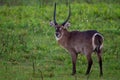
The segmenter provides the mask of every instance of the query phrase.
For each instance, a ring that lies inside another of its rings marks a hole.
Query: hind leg
[[[102,67],[102,62],[101,51],[97,52],[98,59],[100,70],[100,76],[104,75],[103,74]]]

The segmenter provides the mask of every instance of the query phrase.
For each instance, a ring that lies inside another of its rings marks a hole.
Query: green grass
[[[58,45],[55,39],[54,34],[54,28],[53,28],[49,26],[49,22],[53,19],[53,6],[47,5],[42,7],[35,5],[37,6],[10,6],[12,7],[4,6],[0,6],[0,80],[54,80],[98,80],[120,80],[119,71],[120,73],[120,59],[119,61],[120,55],[120,47],[119,49],[120,43],[120,23],[119,25],[120,19],[120,5],[118,4],[96,3],[98,4],[76,3],[72,3],[71,6],[72,14],[70,20],[71,26],[68,31],[76,30],[80,30],[81,31],[91,29],[95,29],[102,33],[104,35],[104,39],[103,64],[103,68],[104,76],[100,78],[99,75],[99,68],[96,54],[93,54],[93,59],[94,63],[92,67],[92,71],[90,75],[86,76],[84,75],[87,67],[87,63],[86,59],[84,55],[80,55],[78,56],[77,67],[77,74],[74,76],[70,76],[72,68],[71,59],[70,55],[63,49]],[[57,19],[58,23],[62,23],[65,19],[67,17],[67,13],[68,7],[67,7],[63,4],[58,4],[57,9]]]

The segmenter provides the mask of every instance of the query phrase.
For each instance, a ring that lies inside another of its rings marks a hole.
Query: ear
[[[64,28],[68,28],[70,25],[70,23],[68,21],[64,26]]]
[[[52,20],[50,23],[50,26],[55,27],[55,24]]]

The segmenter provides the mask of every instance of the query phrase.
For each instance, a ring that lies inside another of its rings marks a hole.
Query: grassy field
[[[120,80],[120,25],[120,5],[116,3],[100,3],[92,4],[84,3],[80,3],[72,2],[71,5],[72,14],[70,19],[71,27],[69,27],[69,31],[75,30],[79,30],[81,31],[91,29],[89,30],[94,29],[99,31],[100,32],[104,35],[104,41],[103,62],[103,69],[104,75],[100,79],[99,74],[99,68],[96,54],[93,54],[93,60],[94,64],[93,64],[91,73],[89,76],[85,76],[85,72],[87,67],[87,63],[86,59],[84,55],[80,55],[78,56],[77,67],[77,73],[75,76],[71,76],[72,65],[71,62],[71,58],[69,54],[57,44],[57,43],[54,36],[54,28],[53,28],[49,26],[49,22],[53,19],[53,6],[51,5],[37,6],[39,5],[29,6],[11,6],[3,5],[5,6],[0,6],[0,80]],[[64,4],[62,4],[58,3],[57,10],[57,20],[60,24],[61,23],[66,19],[68,12],[67,13],[68,7]]]

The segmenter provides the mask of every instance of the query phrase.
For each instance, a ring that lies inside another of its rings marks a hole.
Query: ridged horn
[[[57,25],[56,18],[56,2],[54,5],[54,15],[53,16],[54,24]]]
[[[67,19],[62,23],[63,27],[68,21],[71,15],[71,8],[69,3],[69,13]]]

